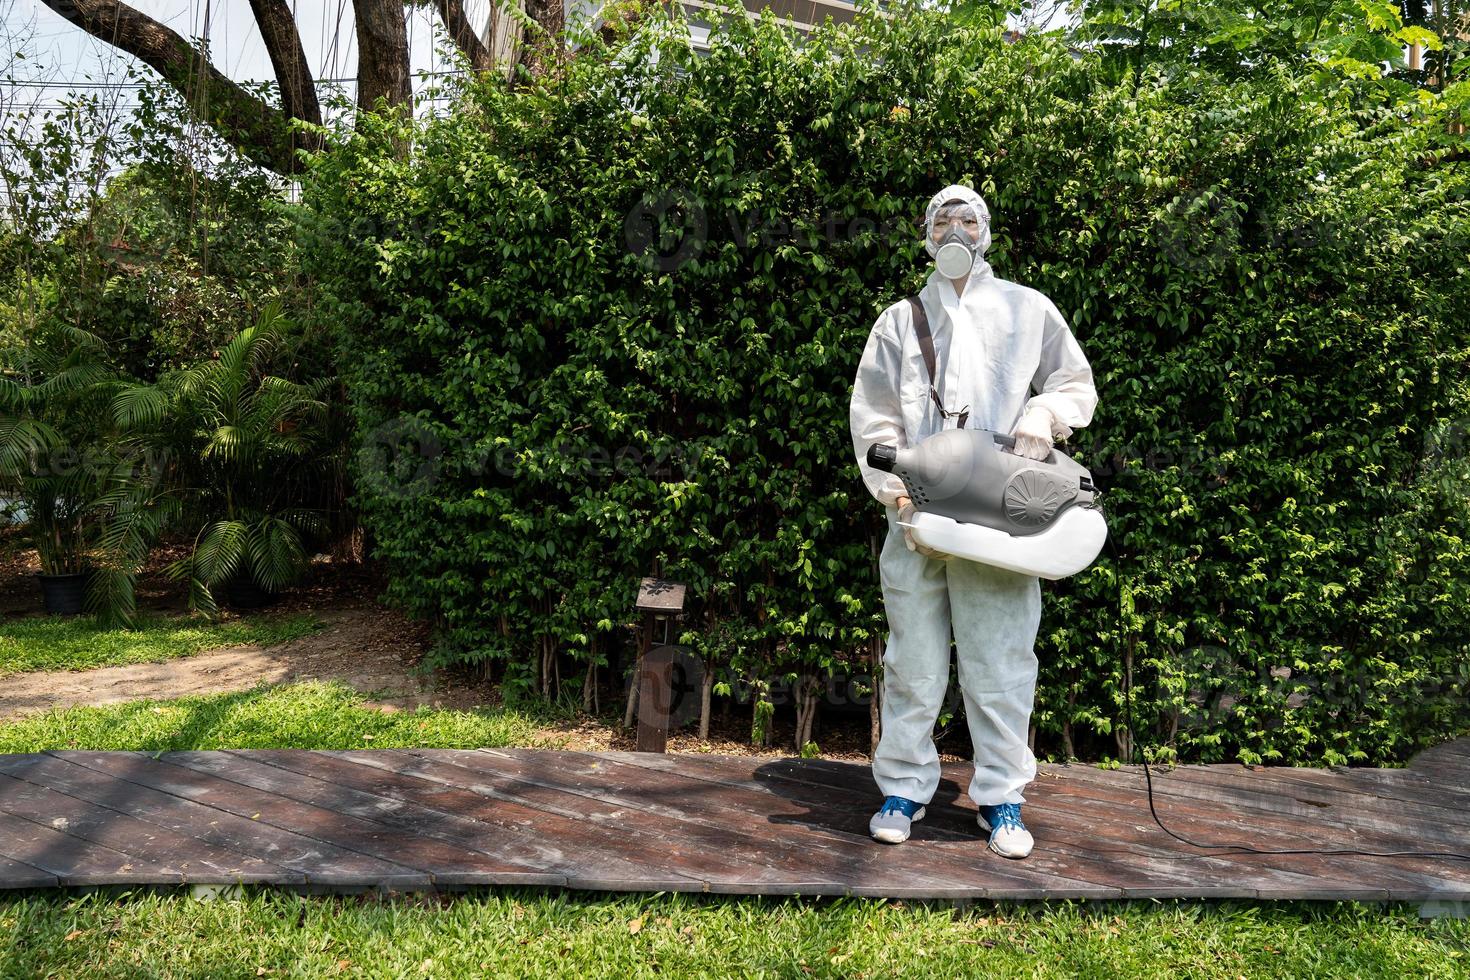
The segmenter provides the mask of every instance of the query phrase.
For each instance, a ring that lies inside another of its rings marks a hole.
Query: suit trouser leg
[[[889,635],[884,653],[880,719],[882,733],[871,764],[874,779],[884,796],[897,795],[924,804],[930,803],[939,783],[941,767],[932,734],[948,685],[951,641],[950,602],[944,562],[908,550],[894,509],[888,509],[889,530],[878,562]]]
[[[1027,741],[1038,671],[1034,647],[1041,616],[1041,595],[1039,578],[957,558],[947,563],[950,605],[956,647],[957,671],[974,751],[974,772],[968,792],[977,805],[1025,802],[1021,790],[1036,777],[1036,761]]]

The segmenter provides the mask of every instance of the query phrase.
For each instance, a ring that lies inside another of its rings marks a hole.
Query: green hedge
[[[867,670],[884,629],[875,558],[884,523],[853,462],[846,414],[857,359],[877,313],[921,285],[929,269],[920,239],[923,203],[947,182],[971,182],[991,203],[996,274],[1040,288],[1063,310],[1095,369],[1101,404],[1069,446],[1105,487],[1114,548],[1087,573],[1047,587],[1036,716],[1038,754],[1119,755],[1124,678],[1131,676],[1144,741],[1171,743],[1186,760],[1383,761],[1462,728],[1470,660],[1464,456],[1456,433],[1466,394],[1466,165],[1433,158],[1429,126],[1359,82],[1326,89],[1272,63],[1232,81],[1176,68],[1106,78],[1096,59],[1043,36],[1009,44],[998,26],[954,27],[933,14],[916,14],[795,42],[772,23],[730,25],[706,60],[674,41],[631,41],[614,56],[594,45],[558,76],[518,91],[469,82],[451,114],[413,126],[375,117],[308,181],[311,265],[341,338],[341,366],[360,428],[358,499],[378,553],[391,564],[393,601],[439,625],[439,660],[504,661],[509,682],[531,685],[550,650],[568,688],[628,640],[636,580],[655,566],[692,586],[688,641],[715,669],[757,678]]]

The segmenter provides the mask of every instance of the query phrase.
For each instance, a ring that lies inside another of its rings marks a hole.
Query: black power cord
[[[1302,848],[1270,849],[1242,843],[1204,843],[1191,839],[1173,831],[1164,824],[1156,810],[1149,762],[1145,756],[1142,764],[1150,813],[1155,824],[1170,837],[1192,847],[1214,851],[1227,851],[1268,855],[1310,854],[1315,855],[1350,855],[1354,856],[1450,858],[1470,861],[1470,854],[1450,851],[1425,851],[1413,850],[1382,852],[1347,848],[1337,849]],[[1131,703],[1132,675],[1130,656],[1130,667],[1124,674],[1125,710],[1129,736],[1129,762],[1133,761],[1138,744]],[[1106,545],[1116,561],[1118,556],[1110,533]],[[1134,641],[1130,635],[1129,646],[1131,655]]]

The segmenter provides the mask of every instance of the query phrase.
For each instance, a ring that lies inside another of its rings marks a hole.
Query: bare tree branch
[[[212,66],[194,46],[172,30],[119,0],[43,0],[50,9],[91,35],[140,59],[158,72],[204,118],[208,120],[224,138],[257,164],[279,173],[290,174],[298,168],[285,114],[249,93]]]
[[[494,61],[490,51],[469,22],[461,0],[435,0],[435,5],[446,28],[456,44],[469,60],[472,68],[478,71],[488,71],[494,69]]]
[[[249,0],[257,25],[270,57],[281,92],[283,110],[287,116],[317,125],[322,122],[315,82],[301,42],[295,19],[288,0]],[[313,150],[321,148],[317,145],[308,148]]]

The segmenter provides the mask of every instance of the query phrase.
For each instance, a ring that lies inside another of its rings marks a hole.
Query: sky
[[[67,90],[67,82],[120,80],[125,64],[137,61],[68,23],[39,0],[0,0],[0,67],[12,62],[12,52],[25,51],[25,61],[12,65],[10,73],[16,80],[46,81],[54,87],[9,86],[53,99]],[[129,0],[131,5],[187,38],[208,35],[215,67],[234,80],[274,81],[274,73],[248,3],[238,0]],[[308,59],[316,78],[350,78],[355,75],[357,58],[352,0],[294,0],[298,29]],[[444,40],[442,27],[432,9],[416,8],[409,18],[411,66],[416,73],[444,68],[433,47],[436,29]],[[466,0],[465,6],[474,26],[483,29],[491,0]]]

